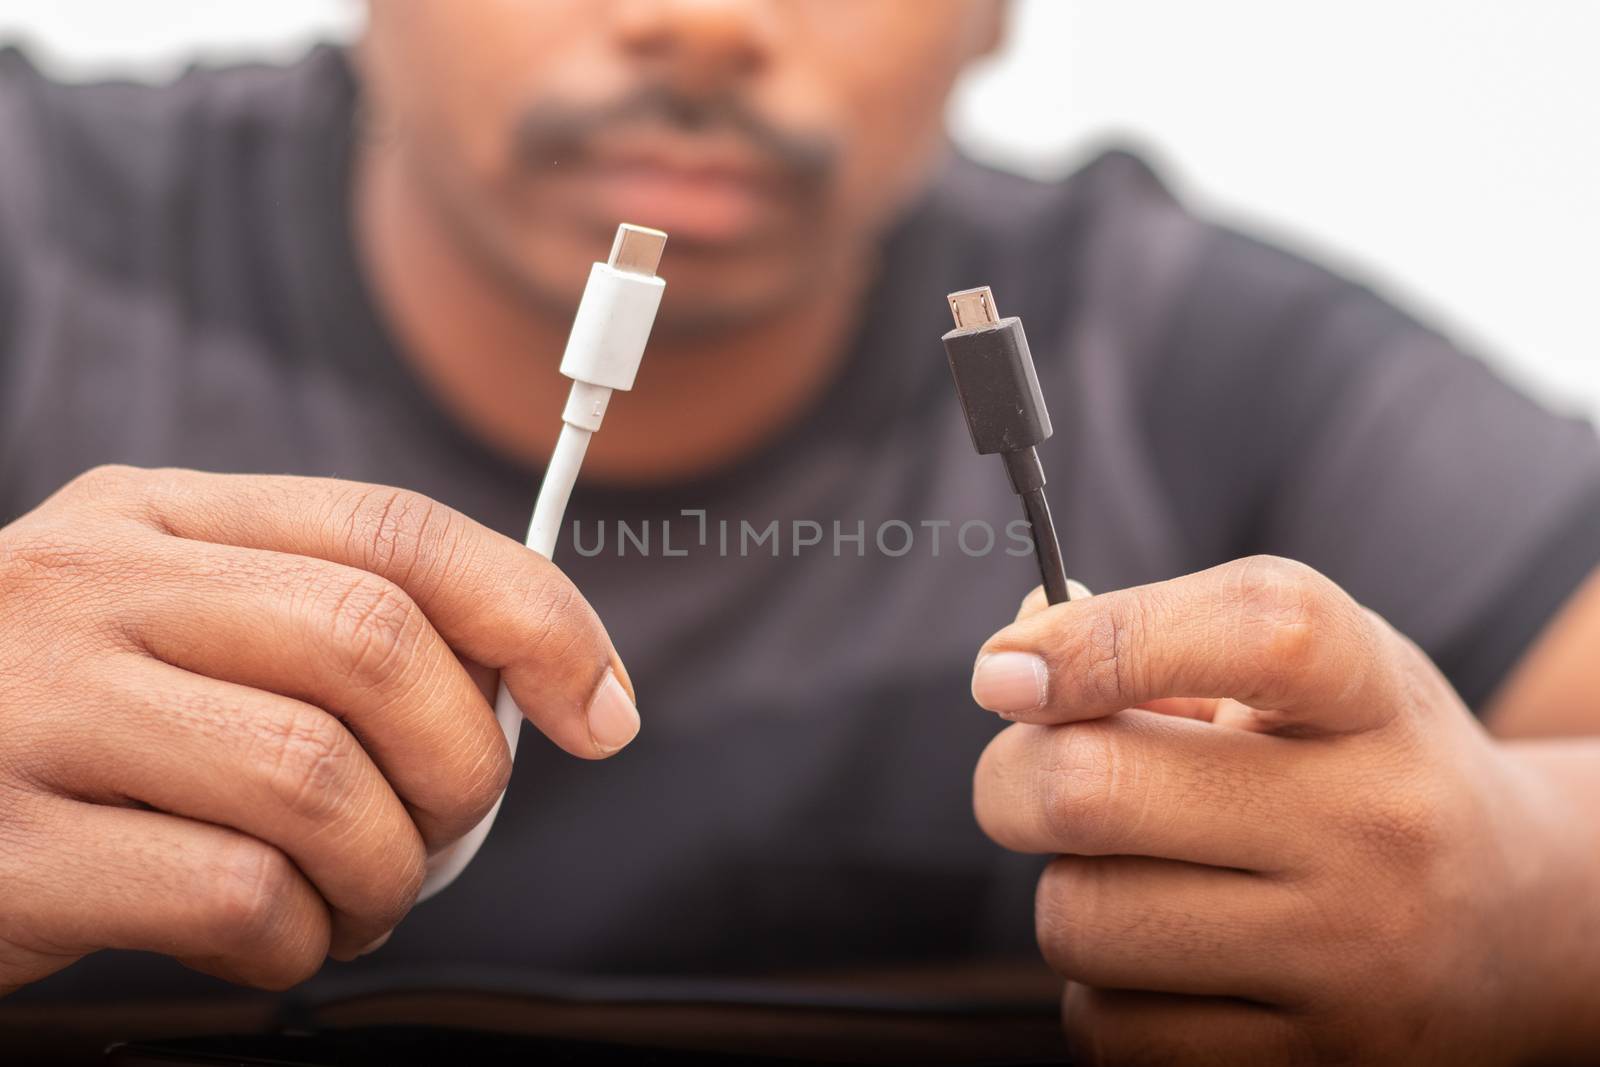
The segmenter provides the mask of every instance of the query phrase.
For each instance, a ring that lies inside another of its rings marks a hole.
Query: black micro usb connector
[[[949,294],[948,299],[956,327],[941,337],[975,449],[981,454],[1000,454],[1031,529],[1047,601],[1053,605],[1070,599],[1066,574],[1044,489],[1046,480],[1036,447],[1051,436],[1052,427],[1019,317],[999,318],[990,288],[984,287]]]

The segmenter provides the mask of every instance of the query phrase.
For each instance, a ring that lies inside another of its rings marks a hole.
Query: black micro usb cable
[[[1051,437],[1052,427],[1019,317],[999,318],[990,288],[982,287],[949,294],[948,299],[956,327],[941,337],[975,449],[981,454],[1000,453],[1031,530],[1047,600],[1053,605],[1071,599],[1061,553],[1044,490],[1046,479],[1035,447]]]

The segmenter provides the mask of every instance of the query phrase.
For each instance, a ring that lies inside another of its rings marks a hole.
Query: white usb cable
[[[553,556],[565,510],[592,434],[600,428],[612,390],[631,390],[664,290],[664,281],[655,274],[668,235],[661,231],[625,224],[619,226],[608,261],[593,264],[563,356],[559,371],[574,381],[564,410],[561,434],[545,471],[526,541],[528,547],[548,559]],[[504,797],[500,797],[478,825],[461,838],[432,856],[418,900],[427,900],[451,884],[470,863],[489,833]],[[503,682],[497,693],[495,713],[514,759],[523,715]]]

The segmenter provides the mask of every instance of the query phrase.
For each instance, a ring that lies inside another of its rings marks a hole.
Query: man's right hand
[[[425,857],[474,826],[500,796],[511,768],[506,742],[472,670],[499,670],[524,714],[561,748],[583,758],[602,758],[631,741],[639,726],[627,677],[598,618],[560,570],[528,549],[421,495],[389,488],[322,479],[225,475],[116,468],[89,471],[0,533],[0,994],[37,979],[101,947],[163,952],[207,973],[267,988],[285,988],[315,973],[327,956],[348,960],[386,935],[411,907],[424,876]]]

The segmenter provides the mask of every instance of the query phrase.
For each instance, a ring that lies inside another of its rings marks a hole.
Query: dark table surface
[[[386,978],[383,987],[322,982],[316,995],[242,993],[223,999],[184,1001],[121,1000],[43,1004],[0,1001],[0,1064],[105,1063],[104,1050],[115,1042],[171,1040],[199,1035],[352,1032],[362,1028],[395,1041],[394,1027],[436,1027],[498,1036],[490,1040],[450,1040],[405,1039],[419,1063],[430,1061],[432,1047],[474,1049],[475,1061],[560,1062],[603,1062],[559,1056],[563,1041],[637,1048],[770,1056],[794,1061],[951,1064],[1064,1062],[1067,1055],[1058,1024],[1059,981],[1039,967],[1011,968],[927,968],[913,971],[730,980],[578,979],[510,973],[422,973]]]

